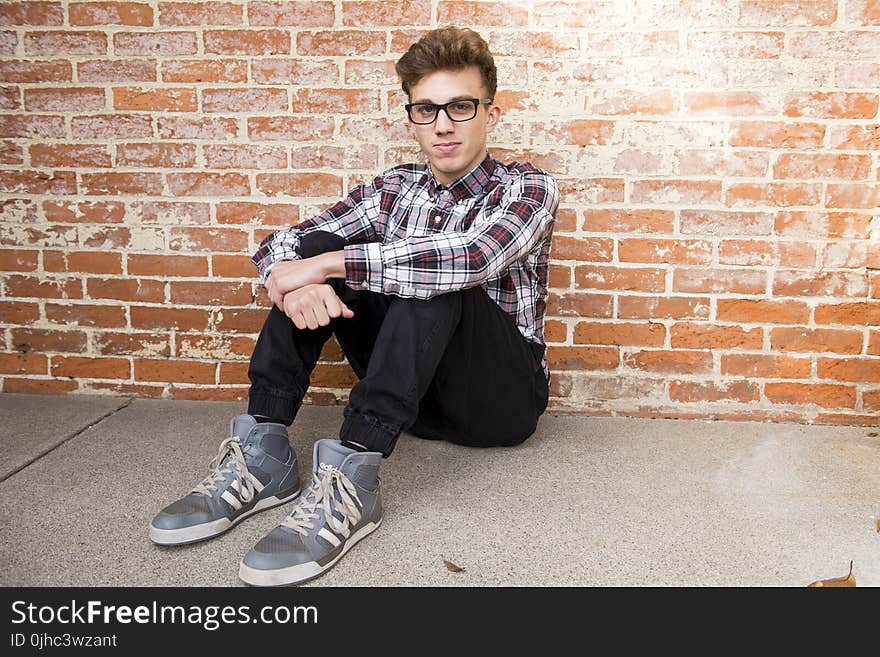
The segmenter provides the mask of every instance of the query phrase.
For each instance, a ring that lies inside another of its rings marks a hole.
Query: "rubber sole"
[[[257,513],[289,502],[297,498],[301,492],[301,488],[291,495],[284,498],[279,498],[275,496],[269,497],[259,501],[253,508],[231,519],[223,518],[208,523],[175,529],[166,529],[158,528],[151,524],[149,531],[149,538],[153,543],[163,546],[172,546],[188,544],[212,538],[227,531],[246,518]]]
[[[341,552],[330,562],[323,566],[314,561],[279,569],[269,570],[257,569],[247,566],[242,560],[239,571],[239,578],[247,584],[254,586],[288,586],[304,583],[321,575],[335,565],[354,545],[381,526],[381,518],[376,522],[367,524],[355,532],[347,539]]]

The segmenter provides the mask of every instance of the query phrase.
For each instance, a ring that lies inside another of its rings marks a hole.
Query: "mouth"
[[[460,146],[460,142],[442,142],[434,144],[434,149],[444,154],[448,154],[453,152]]]

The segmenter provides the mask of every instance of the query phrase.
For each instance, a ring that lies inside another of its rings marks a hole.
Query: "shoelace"
[[[310,521],[319,519],[317,511],[319,504],[323,510],[325,521],[331,530],[345,537],[349,535],[351,527],[355,526],[362,516],[361,510],[363,505],[352,482],[337,468],[331,467],[322,471],[324,475],[316,475],[301,501],[281,524],[296,531],[305,537],[310,529],[316,528]],[[333,514],[334,509],[342,515],[341,520]]]
[[[238,486],[239,496],[242,502],[246,503],[252,500],[254,496],[255,488],[251,480],[252,476],[244,459],[244,454],[237,435],[224,440],[220,445],[218,452],[209,465],[209,475],[190,492],[195,493],[200,493],[210,497],[217,489],[217,484],[225,479],[226,475],[233,471]]]

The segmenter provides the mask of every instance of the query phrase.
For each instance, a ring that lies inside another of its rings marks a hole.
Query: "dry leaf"
[[[443,562],[447,569],[452,572],[461,572],[465,570],[464,568],[459,566],[448,560],[444,559]]]
[[[855,577],[853,575],[853,563],[851,560],[849,573],[847,576],[816,581],[808,585],[810,587],[855,587],[857,586]]]

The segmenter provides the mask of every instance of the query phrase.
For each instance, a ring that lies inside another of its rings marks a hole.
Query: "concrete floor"
[[[859,586],[880,586],[880,439],[873,428],[563,416],[544,415],[535,436],[517,448],[478,450],[403,435],[393,456],[381,466],[385,515],[381,528],[354,548],[337,566],[309,586],[802,586],[816,580],[846,575],[851,560]],[[212,541],[174,548],[157,548],[147,538],[147,526],[157,509],[187,492],[202,479],[232,416],[244,411],[241,404],[153,400],[95,396],[41,396],[0,394],[0,419],[5,427],[0,467],[0,586],[238,586],[238,561],[249,548],[284,517],[290,506],[262,512]],[[290,433],[304,475],[310,471],[314,439],[335,436],[341,420],[341,407],[305,407]],[[466,569],[455,574],[444,567],[444,558]]]

